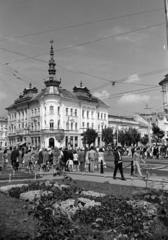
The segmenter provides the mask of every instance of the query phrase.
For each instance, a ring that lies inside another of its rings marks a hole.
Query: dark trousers
[[[113,177],[116,177],[117,171],[119,169],[121,176],[121,178],[124,178],[123,172],[122,161],[121,163],[115,164],[114,173],[113,172]]]
[[[80,171],[84,171],[85,163],[86,162],[80,162]]]
[[[133,160],[131,162],[131,175],[135,174],[134,173],[134,171]]]

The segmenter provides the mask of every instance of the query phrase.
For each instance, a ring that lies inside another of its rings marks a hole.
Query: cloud
[[[139,74],[133,74],[132,76],[131,74],[125,82],[128,83],[133,83],[137,82],[141,80],[138,75]]]
[[[123,28],[119,26],[117,26],[112,29],[111,29],[110,33],[112,33],[112,35],[118,35],[120,36],[116,36],[115,40],[118,42],[120,41],[124,42],[128,42],[138,46],[142,45],[148,41],[149,37],[150,36],[146,33],[140,32],[135,32],[127,34],[124,33],[131,32],[131,29],[127,28]],[[145,27],[144,28],[145,30]]]
[[[98,98],[105,98],[109,97],[109,93],[105,90],[101,90],[103,91],[99,93],[100,92],[97,92],[93,93],[94,96]]]
[[[7,98],[7,94],[4,92],[0,92],[0,100],[6,99]]]
[[[37,44],[32,44],[22,40],[23,39],[20,39],[12,37],[7,37],[7,41],[18,44],[23,45],[25,45],[33,47],[45,47],[43,45]]]
[[[150,96],[137,94],[126,94],[124,95],[117,101],[119,105],[134,104],[140,103],[141,100],[142,102],[143,100],[144,104],[148,102],[150,100]]]

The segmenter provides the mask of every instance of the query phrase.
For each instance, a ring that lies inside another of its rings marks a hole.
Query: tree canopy
[[[102,140],[105,144],[106,145],[113,144],[114,134],[113,133],[113,129],[110,127],[106,128],[105,127],[102,131]]]
[[[98,137],[98,133],[93,129],[89,129],[89,127],[86,131],[81,134],[82,137],[83,135],[82,142],[83,140],[83,144],[88,144],[89,146],[93,143],[94,143],[97,137]]]
[[[132,144],[136,144],[140,141],[141,137],[141,136],[137,129],[133,128],[129,128],[128,130],[119,130],[118,133],[118,142],[122,144],[120,145],[125,145],[126,143],[129,147]]]
[[[156,124],[153,124],[152,127],[153,137],[155,141],[157,141],[163,138],[164,134],[164,130],[163,132]]]
[[[145,145],[149,142],[149,138],[147,134],[145,134],[140,140],[140,142],[144,145]]]

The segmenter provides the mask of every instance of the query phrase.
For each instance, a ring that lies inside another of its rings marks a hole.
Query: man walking
[[[18,159],[19,155],[19,151],[15,148],[17,147],[14,147],[12,152],[11,153],[11,164],[13,168],[14,171],[18,170],[18,166],[17,162],[20,161]]]
[[[116,179],[117,170],[119,169],[121,176],[121,180],[125,180],[124,181],[126,180],[123,174],[122,158],[121,153],[121,148],[119,147],[117,147],[116,151],[114,153],[114,162],[115,166],[113,175],[113,179]]]
[[[84,171],[85,161],[85,153],[84,148],[81,148],[79,151],[78,155],[78,159],[80,164],[80,171],[83,172]]]

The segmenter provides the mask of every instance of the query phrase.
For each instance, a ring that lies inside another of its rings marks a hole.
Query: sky
[[[63,0],[0,0],[0,116],[5,116],[6,112],[5,108],[12,104],[17,97],[23,92],[24,88],[28,87],[30,82],[40,90],[45,87],[44,81],[48,76],[48,64],[50,48],[50,41],[54,40],[53,46],[55,54],[54,56],[56,63],[57,77],[61,78],[61,87],[71,91],[75,85],[79,86],[80,82],[90,90],[93,95],[99,97],[109,105],[109,114],[121,116],[132,116],[136,113],[142,113],[163,111],[163,104],[162,89],[158,84],[168,72],[168,60],[166,30],[164,10],[164,0]]]

